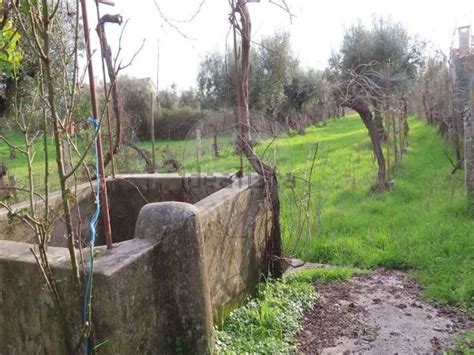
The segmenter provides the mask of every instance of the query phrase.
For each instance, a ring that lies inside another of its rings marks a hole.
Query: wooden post
[[[392,111],[390,115],[392,120],[392,135],[394,155],[394,164],[395,166],[399,164],[400,162],[399,151],[397,143],[397,119],[395,114],[396,113]]]
[[[390,109],[389,98],[390,79],[389,78],[389,63],[385,61],[384,65],[385,85],[385,123],[386,127],[385,131],[387,135],[386,142],[386,157],[388,177],[390,179],[392,178],[393,166],[391,155],[391,138],[392,131],[391,127],[393,122],[392,121]]]
[[[201,152],[202,144],[201,130],[202,129],[198,128],[196,130],[196,138],[197,146],[196,153],[197,155],[198,169],[199,174],[201,171],[201,158],[202,150]]]
[[[219,156],[218,136],[218,131],[216,126],[214,126],[213,129],[213,144],[214,154],[215,158],[218,158]]]
[[[12,160],[16,159],[17,158],[16,154],[16,150],[14,148],[10,147],[9,154],[9,159]]]
[[[100,180],[101,216],[103,221],[104,233],[107,245],[107,249],[111,249],[113,246],[112,241],[112,237],[107,190],[104,167],[103,154],[103,150],[101,134],[99,125],[99,130],[97,134],[97,149],[99,165],[99,176],[96,177]],[[96,94],[95,83],[92,60],[92,52],[90,43],[89,28],[87,13],[87,8],[85,0],[81,0],[81,6],[83,22],[83,27],[86,50],[86,58],[88,58],[88,69],[91,98],[91,103],[93,116],[95,119],[99,119],[98,107]]]
[[[107,100],[108,91],[107,90],[107,84],[105,64],[105,56],[104,47],[101,43],[101,60],[102,70],[103,84],[104,98],[106,102],[105,112],[107,123],[107,134],[109,149],[111,168],[112,177],[115,179],[116,174],[115,165],[113,146],[112,130],[112,126],[109,108],[109,104]],[[96,0],[96,6],[97,20],[99,24],[101,18],[100,13],[99,1]]]
[[[465,173],[465,180],[469,215],[474,217],[474,90],[473,85],[474,87],[474,53],[472,53],[467,64],[470,69],[470,96],[466,104],[470,106],[470,115],[466,115],[464,123],[464,151]]]
[[[473,111],[474,95],[473,91],[474,69],[474,47],[470,47],[471,31],[470,25],[458,28],[459,36],[459,51],[454,53],[454,61],[457,79],[456,81],[460,104],[461,120],[464,121],[464,155],[465,181],[467,200],[467,210],[469,215],[474,217],[474,120]]]
[[[17,197],[17,190],[15,189],[16,187],[16,181],[14,176],[12,175],[10,175],[8,181],[8,186],[10,189],[10,194],[15,200]]]
[[[5,192],[4,187],[5,189],[6,185],[4,181],[4,177],[7,173],[7,169],[3,163],[0,163],[0,199],[4,197],[6,195]]]
[[[154,108],[154,104],[155,96],[153,92],[151,94],[151,116],[150,121],[151,119],[150,126],[151,131],[152,151],[152,173],[156,173],[156,161],[155,140],[155,125]]]

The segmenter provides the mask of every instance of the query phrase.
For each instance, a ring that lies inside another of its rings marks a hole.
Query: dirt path
[[[383,269],[379,269],[366,275],[354,277],[349,282],[338,282],[325,285],[318,285],[317,289],[320,296],[314,307],[303,319],[303,329],[298,338],[301,353],[310,354],[433,354],[442,353],[441,350],[452,344],[453,336],[462,334],[464,330],[474,325],[465,314],[459,311],[422,301],[419,297],[422,288],[414,281],[401,272]]]

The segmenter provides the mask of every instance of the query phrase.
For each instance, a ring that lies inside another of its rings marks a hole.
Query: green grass
[[[14,177],[19,187],[26,187],[28,174],[27,163],[27,158],[19,152],[16,152],[16,159],[10,159],[10,150],[7,144],[0,140],[0,163],[4,163],[8,169],[8,174]],[[42,180],[44,177],[44,151],[42,147],[43,138],[40,138],[35,145],[35,155],[33,163],[33,170],[34,186],[40,190],[42,187]],[[25,145],[24,139],[22,134],[18,132],[10,132],[6,135],[9,141],[23,149],[24,149]],[[55,149],[52,143],[52,140],[49,140],[48,149],[48,154],[50,155],[51,165],[55,164],[54,155]],[[53,181],[52,188],[55,189],[59,188],[59,184],[56,177],[52,177]]]
[[[474,354],[474,330],[468,330],[463,336],[459,337],[454,337],[453,346],[445,350],[445,353],[449,355],[457,355],[461,354],[470,355]]]
[[[4,163],[8,169],[8,175],[15,177],[17,187],[28,188],[28,171],[27,156],[16,150],[16,159],[10,159],[10,148],[0,139],[0,163]],[[44,163],[45,159],[44,142],[43,136],[39,135],[34,142],[32,149],[33,155],[32,169],[33,185],[35,192],[44,192],[45,165]],[[55,191],[59,190],[59,180],[57,174],[56,151],[53,138],[48,136],[47,150],[49,158],[49,175],[50,191]],[[24,150],[26,146],[23,134],[16,131],[11,131],[6,134],[6,137],[10,143]],[[88,137],[85,133],[82,137],[82,139],[78,137],[74,138],[74,143],[82,154],[88,142]],[[79,160],[79,156],[71,149],[71,155],[74,166]],[[78,171],[78,182],[84,181],[85,177],[81,172],[81,168]],[[92,155],[89,155],[86,161],[92,168]],[[19,198],[26,198],[26,193],[20,192]]]
[[[450,146],[438,136],[435,128],[413,118],[410,119],[409,147],[401,165],[394,174],[395,185],[392,190],[374,195],[368,191],[375,178],[377,168],[371,150],[368,134],[360,119],[354,116],[309,128],[304,136],[289,136],[279,138],[268,148],[264,141],[256,149],[276,165],[281,189],[281,217],[286,253],[311,261],[363,268],[386,267],[409,270],[426,288],[425,296],[436,301],[474,309],[474,220],[467,217],[465,210],[465,194],[462,171],[450,175],[451,166],[444,152],[453,155]],[[176,158],[185,162],[185,171],[222,172],[237,172],[239,161],[233,150],[230,137],[224,137],[218,142],[222,146],[220,159],[214,159],[210,153],[211,140],[204,138],[202,143],[206,153],[200,163],[195,162],[195,141],[157,142],[157,153],[159,157],[167,146]],[[25,161],[21,158],[8,163],[8,149],[0,142],[0,161],[6,161],[18,180],[25,181],[26,172]],[[143,163],[136,157],[126,164],[122,156],[117,160],[121,171],[141,171]],[[310,186],[301,179],[308,178],[312,153],[317,145],[317,154]],[[42,178],[41,165],[42,151],[37,151],[34,175]],[[142,148],[150,148],[150,142],[141,142]],[[10,135],[18,141],[19,135]]]
[[[452,151],[437,135],[435,129],[411,118],[409,148],[402,165],[394,175],[395,188],[391,191],[375,195],[368,193],[370,185],[374,180],[376,168],[369,147],[366,131],[357,118],[350,118],[318,128],[313,128],[302,138],[308,146],[313,141],[320,142],[320,152],[314,179],[317,192],[313,198],[323,200],[318,227],[312,237],[299,242],[298,255],[312,261],[367,268],[380,266],[411,270],[427,288],[426,296],[443,303],[457,304],[471,309],[474,305],[474,221],[466,216],[463,174],[450,175],[451,167],[443,151]],[[283,207],[283,216],[286,232],[291,231],[291,214],[288,207]],[[284,238],[288,243],[295,239],[287,233]],[[318,201],[314,201],[312,206],[316,206]]]
[[[281,186],[282,212],[282,225],[287,252],[310,261],[364,268],[385,267],[408,270],[426,286],[426,297],[442,303],[455,304],[472,310],[474,306],[474,220],[469,218],[465,211],[465,194],[462,171],[454,175],[449,174],[452,169],[445,152],[453,155],[451,147],[437,135],[436,129],[415,118],[410,119],[409,147],[401,165],[394,174],[395,186],[391,191],[375,194],[369,192],[376,175],[377,166],[373,157],[367,132],[358,116],[352,116],[308,129],[306,135],[282,137],[267,152],[277,166]],[[312,177],[311,194],[308,193],[308,185],[301,178],[307,178],[312,155],[316,142],[318,150]],[[208,170],[204,166],[202,171],[215,171],[230,170],[234,165],[231,159],[221,160]],[[301,216],[306,213],[304,205],[308,206],[308,218],[302,221]],[[266,145],[262,144],[257,148],[262,151]]]
[[[227,319],[223,327],[215,330],[217,352],[223,354],[239,354],[250,353],[273,354],[283,354],[296,353],[297,349],[294,336],[300,329],[299,321],[305,311],[311,307],[316,296],[313,283],[319,283],[340,280],[346,280],[353,274],[360,271],[346,268],[337,268],[333,269],[321,269],[307,270],[293,273],[278,281],[268,280],[260,284],[255,298],[250,299],[245,305],[233,311]]]

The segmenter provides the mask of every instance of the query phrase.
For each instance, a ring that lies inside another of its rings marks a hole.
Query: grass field
[[[474,221],[466,216],[462,171],[451,176],[451,167],[445,152],[452,155],[451,148],[437,134],[435,129],[416,119],[410,119],[409,147],[401,165],[394,174],[395,187],[390,191],[374,195],[368,192],[375,177],[376,167],[366,129],[358,117],[349,117],[307,129],[306,135],[281,137],[268,148],[264,143],[256,147],[277,166],[281,188],[282,210],[282,225],[287,253],[310,261],[365,268],[382,266],[408,270],[426,286],[426,296],[439,302],[454,304],[474,310]],[[205,155],[199,165],[202,172],[236,172],[240,161],[234,156],[229,137],[224,137],[221,144],[227,148],[222,150],[220,159],[213,159],[210,154]],[[185,159],[185,171],[196,171],[198,166],[193,155],[192,142],[157,142],[157,153],[160,157],[166,145],[180,161],[184,150],[188,152]],[[26,175],[25,160],[20,158],[8,163],[8,150],[2,142],[0,146],[0,162],[5,160],[18,181],[23,182]],[[37,178],[42,178],[41,166],[42,152],[38,150],[34,167]],[[124,166],[120,158],[121,168],[139,172],[142,163],[138,160]],[[317,152],[311,175],[312,157],[317,147]],[[10,138],[19,142],[20,136],[11,134]],[[150,148],[150,142],[142,142],[141,147]],[[202,145],[209,146],[210,140],[204,140]],[[305,183],[303,179],[311,179],[311,184]]]
[[[371,268],[378,266],[410,270],[427,287],[426,296],[441,302],[458,304],[471,309],[474,305],[474,220],[468,218],[465,212],[465,198],[462,172],[455,175],[450,174],[451,167],[444,153],[451,152],[449,147],[436,133],[436,129],[411,118],[409,148],[401,166],[394,175],[395,188],[391,191],[375,195],[368,193],[370,185],[374,180],[376,167],[370,150],[368,136],[359,119],[349,118],[321,127],[311,128],[306,136],[291,139],[294,145],[294,156],[304,161],[308,145],[315,141],[321,143],[313,180],[315,184],[314,206],[321,211],[317,229],[313,234],[313,238],[301,241],[296,254],[312,261]],[[288,218],[289,207],[285,206],[283,210],[283,223],[287,230],[293,219]],[[292,241],[288,233],[284,236],[286,241]]]

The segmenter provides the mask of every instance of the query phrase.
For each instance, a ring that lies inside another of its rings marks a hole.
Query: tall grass
[[[376,165],[372,155],[366,130],[358,118],[352,117],[309,129],[306,136],[291,139],[293,146],[293,159],[304,163],[306,151],[311,143],[319,141],[319,153],[313,182],[318,193],[313,196],[313,205],[317,206],[316,198],[321,200],[319,227],[310,238],[303,238],[296,249],[297,256],[316,262],[371,268],[381,266],[409,270],[427,287],[426,296],[439,302],[455,304],[472,309],[474,305],[474,221],[465,214],[465,198],[462,172],[450,175],[451,166],[444,153],[452,154],[451,149],[437,134],[435,129],[416,119],[410,119],[409,147],[402,164],[393,176],[395,183],[393,190],[375,195],[369,193],[370,184],[375,180]],[[283,205],[282,221],[285,228],[285,239],[287,248],[294,247],[290,244],[296,238],[288,233],[293,227],[289,206]],[[289,168],[280,164],[282,173]]]

